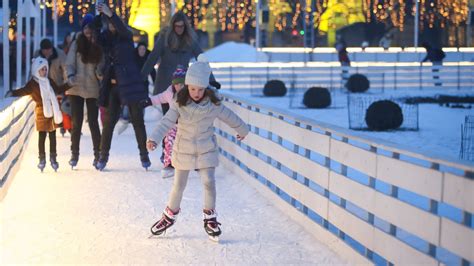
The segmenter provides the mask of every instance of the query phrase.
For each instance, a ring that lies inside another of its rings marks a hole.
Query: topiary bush
[[[317,87],[310,87],[304,94],[303,103],[306,107],[311,108],[326,108],[331,105],[331,96],[329,91],[327,88]]]
[[[281,97],[286,95],[287,91],[287,89],[284,83],[280,80],[269,80],[265,85],[263,90],[263,94],[266,96]]]
[[[366,76],[361,74],[354,74],[349,77],[349,78],[345,86],[350,92],[357,93],[365,92],[369,89],[370,85],[370,83]]]
[[[370,105],[366,112],[365,119],[366,123],[370,130],[378,131],[382,131],[399,128],[403,122],[403,115],[402,110],[400,106],[394,102],[389,100],[382,100],[374,102]]]

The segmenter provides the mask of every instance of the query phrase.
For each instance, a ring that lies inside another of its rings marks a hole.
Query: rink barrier
[[[343,89],[345,84],[345,78],[357,73],[366,75],[370,82],[370,91],[379,91],[403,89],[419,90],[432,89],[474,89],[474,62],[446,62],[441,65],[434,65],[430,63],[414,63],[360,62],[355,62],[349,67],[342,66],[337,62],[302,62],[274,63],[261,62],[257,63],[212,63],[214,77],[221,83],[223,89],[234,90],[259,90],[261,94],[266,80],[277,79],[283,80],[289,90],[294,85],[296,90],[303,93],[309,88],[314,86],[325,87],[331,89]]]
[[[218,120],[215,125],[219,143],[222,163],[253,184],[275,204],[323,242],[352,262],[382,265],[404,264],[457,265],[471,265],[474,261],[474,230],[473,220],[474,206],[474,165],[466,161],[437,158],[382,140],[366,138],[348,130],[289,113],[284,110],[266,106],[238,96],[223,93],[225,105],[235,112],[250,125],[251,132],[243,142],[237,140],[233,130]]]
[[[12,104],[0,111],[0,195],[0,201],[4,198],[15,174],[18,170],[24,148],[34,127],[34,102],[28,97],[23,97],[14,101]]]
[[[363,61],[376,62],[384,61],[385,62],[410,62],[415,61],[419,62],[423,60],[426,55],[426,49],[421,47],[417,48],[413,47],[407,47],[403,49],[400,47],[390,47],[387,51],[380,47],[369,47],[364,50],[360,47],[348,47],[347,50],[349,58],[351,62]],[[268,57],[269,62],[283,62],[306,61],[316,61],[321,62],[338,61],[338,55],[336,49],[332,47],[305,48],[300,47],[266,47],[259,50],[265,53]],[[445,47],[443,50],[446,56],[443,62],[474,61],[474,47],[462,47],[458,48],[452,47]]]

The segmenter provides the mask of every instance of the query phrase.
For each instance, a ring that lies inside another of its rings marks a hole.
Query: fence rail
[[[385,141],[363,138],[341,128],[315,122],[310,119],[288,114],[283,110],[267,107],[247,99],[224,93],[226,105],[242,117],[250,126],[251,132],[243,142],[237,140],[232,129],[220,121],[215,124],[224,164],[257,185],[259,191],[271,198],[273,202],[327,244],[354,262],[382,264],[434,264],[465,265],[474,262],[474,229],[472,217],[474,210],[474,166],[460,161],[435,158],[393,145]]]
[[[26,143],[34,125],[34,103],[28,96],[15,101],[9,106],[0,111],[0,195],[0,202],[6,194],[9,186],[12,182],[12,178],[18,169],[18,166]]]
[[[212,63],[213,73],[224,89],[237,90],[248,90],[263,89],[264,82],[271,79],[279,79],[285,82],[288,89],[293,84],[299,89],[306,89],[313,86],[319,86],[334,89],[342,88],[348,75],[359,73],[366,75],[371,83],[371,90],[402,89],[464,89],[474,89],[474,63],[469,62],[447,63],[439,65],[412,63],[383,63],[361,62],[355,63],[350,67],[345,67],[333,62],[327,63],[319,63],[311,62],[306,64],[302,63]]]

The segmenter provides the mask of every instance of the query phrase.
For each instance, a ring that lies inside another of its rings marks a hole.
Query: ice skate
[[[121,134],[127,129],[130,122],[128,120],[121,118],[120,118],[116,125],[116,129],[119,135]]]
[[[46,165],[46,161],[45,157],[39,157],[39,162],[37,166],[40,170],[42,173]]]
[[[163,168],[161,171],[161,175],[163,179],[169,178],[174,176],[174,172],[175,172],[174,168],[168,166],[168,167]]]
[[[57,170],[59,167],[59,165],[56,159],[57,155],[56,157],[56,154],[52,154],[50,155],[50,159],[51,167],[55,170],[53,171],[57,172]]]
[[[102,155],[96,164],[95,168],[100,171],[103,171],[106,166],[108,159],[108,157],[103,156]]]
[[[148,169],[151,165],[151,163],[149,159],[148,155],[143,155],[145,156],[141,156],[141,159],[142,167],[144,167],[147,172],[148,170]]]
[[[162,234],[170,227],[175,223],[177,217],[176,217],[179,212],[179,209],[177,212],[173,212],[169,207],[165,207],[167,208],[163,211],[162,218],[155,223],[151,228],[151,233],[154,235],[160,235]]]
[[[210,240],[215,242],[219,242],[219,237],[221,233],[221,231],[219,227],[220,223],[216,220],[217,215],[215,211],[216,210],[208,210],[204,209],[203,211],[204,215],[204,228],[209,237]]]
[[[78,156],[73,154],[71,157],[70,161],[69,159],[69,164],[71,167],[71,169],[74,169],[74,166],[75,168],[78,162]]]

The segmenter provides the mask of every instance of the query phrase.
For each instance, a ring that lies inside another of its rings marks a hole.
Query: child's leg
[[[163,163],[164,167],[172,167],[171,163],[172,151],[173,145],[176,137],[176,133],[177,131],[176,127],[174,127],[169,130],[167,135],[166,135],[164,140],[165,144],[165,146],[163,150],[163,158],[164,156]]]
[[[180,203],[182,199],[183,193],[186,186],[188,180],[189,170],[178,170],[176,169],[175,173],[175,177],[172,190],[169,197],[169,201],[168,206],[172,211],[176,212],[180,207]]]
[[[211,168],[199,169],[199,172],[204,189],[204,209],[209,210],[213,210],[215,209],[216,201],[216,196],[215,175],[215,167]]]
[[[57,153],[56,145],[57,147],[56,140],[56,130],[49,132],[50,151],[50,157],[56,157]]]
[[[45,143],[47,132],[39,131],[38,147],[39,151],[39,156],[40,158],[44,158],[46,157],[45,150]]]

